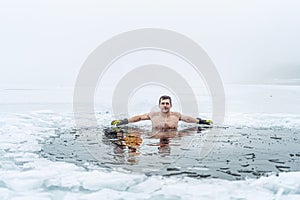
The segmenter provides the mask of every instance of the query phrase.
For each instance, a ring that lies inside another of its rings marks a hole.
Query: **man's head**
[[[159,100],[159,106],[161,110],[161,112],[166,113],[168,113],[170,110],[172,106],[172,101],[170,96],[164,95],[165,96],[161,96]]]

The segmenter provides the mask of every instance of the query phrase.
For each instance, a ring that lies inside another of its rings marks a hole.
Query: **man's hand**
[[[212,125],[213,123],[213,121],[208,119],[205,120],[200,118],[196,118],[199,120],[198,124]]]
[[[111,125],[115,125],[121,122],[121,120],[113,120],[111,123]]]
[[[111,123],[111,125],[116,125],[117,126],[124,125],[129,123],[128,120],[129,119],[126,119],[122,120],[113,120]]]

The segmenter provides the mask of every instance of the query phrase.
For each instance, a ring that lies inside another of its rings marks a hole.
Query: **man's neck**
[[[162,112],[160,113],[162,117],[166,117],[170,116],[170,111],[166,113]]]

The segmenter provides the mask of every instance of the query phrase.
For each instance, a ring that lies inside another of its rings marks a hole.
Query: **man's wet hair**
[[[159,100],[159,106],[162,99],[163,100],[169,99],[171,106],[172,104],[172,100],[170,96],[164,95],[160,97]]]

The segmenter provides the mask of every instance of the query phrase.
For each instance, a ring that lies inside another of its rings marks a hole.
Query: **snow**
[[[202,179],[183,177],[172,177],[148,176],[144,174],[115,171],[100,167],[94,167],[87,168],[70,163],[51,161],[40,156],[43,144],[48,138],[57,136],[63,129],[70,130],[74,127],[73,114],[69,112],[59,112],[52,110],[38,110],[40,111],[18,112],[13,113],[5,112],[0,113],[0,199],[290,199],[300,199],[300,172],[288,172],[261,178],[233,181],[212,178]],[[285,129],[291,131],[298,131],[300,115],[295,113],[265,113],[231,112],[226,115],[225,125],[227,126],[274,129]],[[108,114],[101,120],[109,120]]]

